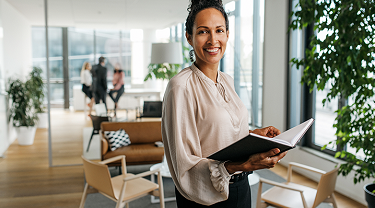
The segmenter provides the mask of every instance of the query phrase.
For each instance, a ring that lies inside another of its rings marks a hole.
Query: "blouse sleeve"
[[[227,199],[229,192],[229,182],[230,176],[222,163],[202,157],[202,153],[200,144],[200,140],[197,129],[195,117],[195,113],[197,109],[194,99],[183,86],[175,86],[170,89],[167,87],[163,102],[162,129],[163,141],[167,160],[172,177],[178,190],[184,197],[188,199],[204,205],[210,205]]]

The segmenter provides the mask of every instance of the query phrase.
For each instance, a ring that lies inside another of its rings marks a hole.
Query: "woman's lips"
[[[212,55],[217,54],[219,50],[219,48],[207,48],[203,50],[205,50],[205,51]]]

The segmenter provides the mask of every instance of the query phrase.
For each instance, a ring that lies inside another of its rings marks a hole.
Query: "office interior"
[[[189,0],[113,0],[109,1],[93,0],[0,0],[0,157],[6,158],[7,150],[11,144],[17,142],[16,133],[7,117],[7,108],[9,104],[6,92],[8,79],[14,77],[25,78],[35,65],[42,68],[45,81],[47,80],[46,65],[46,21],[48,28],[50,82],[49,113],[52,123],[58,125],[58,120],[65,112],[78,113],[82,122],[90,123],[83,111],[82,98],[78,101],[74,99],[74,90],[81,86],[79,75],[83,62],[88,61],[94,66],[100,56],[106,56],[110,82],[114,64],[120,62],[125,72],[125,90],[138,89],[156,89],[161,92],[160,101],[167,82],[155,79],[143,81],[148,71],[151,55],[151,44],[159,42],[180,42],[189,48],[184,35],[184,22],[188,13],[186,10]],[[249,128],[274,126],[283,131],[295,126],[308,118],[303,117],[306,103],[303,99],[304,92],[300,83],[301,71],[292,66],[288,61],[293,57],[302,57],[304,31],[288,31],[289,13],[299,1],[293,0],[223,0],[230,22],[230,36],[226,53],[220,64],[220,69],[234,78],[236,91],[249,110]],[[290,162],[297,162],[328,171],[333,169],[339,160],[334,158],[332,153],[320,151],[320,147],[335,138],[333,127],[333,113],[337,107],[337,100],[324,107],[321,102],[325,92],[317,92],[313,103],[316,122],[310,132],[296,148],[288,152],[287,156],[281,160],[280,164],[286,166]],[[63,132],[56,132],[50,127],[51,135],[47,134],[51,147],[49,164],[50,168],[82,164],[80,156],[84,151],[79,149],[70,159],[61,160],[59,156],[64,153],[54,151],[58,145],[70,148],[68,143],[72,140],[82,140],[82,128],[70,132],[65,142],[61,140],[54,142],[54,137]],[[366,180],[354,185],[351,174],[345,177],[339,175],[336,185],[336,191],[360,203],[365,205],[363,186],[372,181]],[[313,180],[318,180],[318,176],[302,173]],[[72,126],[67,126],[67,131],[80,121],[72,121]],[[184,60],[183,67],[189,66],[189,62]],[[134,98],[135,106],[139,100]],[[45,19],[45,10],[49,15]],[[71,154],[67,149],[66,154]]]

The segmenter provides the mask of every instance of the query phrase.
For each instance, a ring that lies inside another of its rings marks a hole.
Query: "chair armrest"
[[[130,176],[123,179],[125,182],[128,181],[143,177],[149,175],[153,174],[157,172],[159,173],[157,174],[161,174],[160,169],[159,167],[158,169],[157,169],[150,171],[145,172],[135,175]]]
[[[106,154],[108,151],[109,145],[107,140],[101,135],[101,154],[102,156]]]
[[[107,164],[115,161],[122,160],[125,162],[125,157],[124,155],[121,155],[117,156],[110,158],[107,159],[99,162],[101,164]]]
[[[325,174],[326,172],[322,170],[312,167],[298,163],[294,162],[290,162],[289,164],[289,168],[290,167],[294,166],[297,167],[310,171],[315,172],[321,174]]]
[[[270,184],[271,185],[276,186],[287,189],[300,192],[303,192],[304,190],[289,186],[285,184],[277,182],[262,178],[260,178],[260,181],[264,183]]]

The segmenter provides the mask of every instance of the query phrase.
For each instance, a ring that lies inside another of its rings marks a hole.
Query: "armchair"
[[[283,183],[275,182],[267,179],[261,178],[259,184],[257,199],[257,208],[262,207],[261,202],[262,200],[267,204],[280,207],[311,208],[317,207],[320,203],[325,202],[332,203],[334,208],[337,208],[337,205],[334,193],[335,186],[338,173],[338,167],[328,172],[323,171],[309,166],[293,162],[291,162],[288,167],[287,178],[287,182]],[[312,188],[302,185],[291,182],[292,180],[292,167],[298,167],[316,173],[321,174],[320,180],[316,189]],[[262,187],[263,183],[265,183],[275,186],[270,189],[262,193]]]
[[[136,175],[127,173],[125,161],[125,156],[118,156],[99,162],[93,162],[87,159],[82,156],[86,182],[80,205],[80,208],[83,208],[86,200],[88,187],[91,186],[99,191],[100,193],[116,202],[116,208],[124,207],[124,205],[129,208],[129,202],[149,194],[160,197],[160,207],[164,208],[164,196],[162,178],[160,169],[144,172]],[[111,178],[107,164],[119,160],[121,161],[122,174]],[[155,183],[143,178],[141,178],[158,172],[158,183]]]

